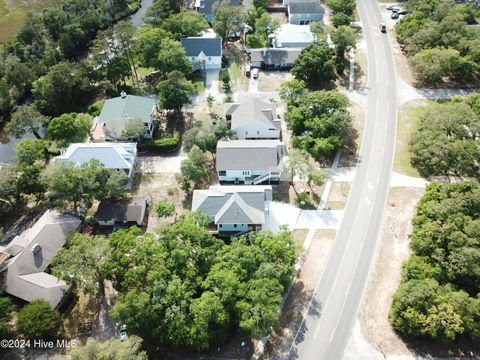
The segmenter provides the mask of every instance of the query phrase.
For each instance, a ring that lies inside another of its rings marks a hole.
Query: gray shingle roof
[[[185,50],[188,57],[197,56],[202,52],[207,56],[222,56],[222,39],[219,37],[212,38],[204,37],[189,37],[187,38],[182,38],[181,43]]]
[[[249,123],[258,121],[270,127],[276,127],[275,121],[276,117],[275,107],[271,104],[265,102],[255,97],[249,97],[239,103],[227,103],[225,106],[225,115],[232,115],[231,126],[232,130],[234,130]]]
[[[213,9],[215,4],[216,3],[220,3],[220,1],[218,0],[200,0],[200,6],[197,11],[202,14],[208,15],[212,15],[214,11]],[[237,6],[240,5],[240,0],[227,0],[223,1],[226,2],[233,6]]]
[[[318,1],[298,1],[290,2],[288,6],[289,12],[291,14],[316,14],[323,13],[324,11],[323,7],[321,6],[320,1],[316,0]]]
[[[251,52],[251,62],[259,62],[264,61],[266,65],[293,64],[296,59],[300,54],[302,49],[292,48],[274,48],[270,49],[253,49]]]
[[[265,220],[265,201],[271,201],[271,186],[212,186],[207,190],[194,190],[192,204],[192,211],[198,210],[207,215],[214,218],[215,224],[264,224]]]
[[[99,206],[95,217],[97,221],[108,222],[112,221],[117,222],[135,222],[139,224],[143,223],[143,219],[146,211],[147,199],[146,197],[134,197],[115,201],[108,199],[102,200]]]
[[[285,144],[277,140],[231,140],[227,141],[218,141],[217,145],[216,166],[217,171],[228,170],[241,170],[260,171],[267,170],[274,171],[278,170],[285,151]]]
[[[81,222],[77,217],[67,214],[62,214],[49,210],[29,229],[13,239],[11,243],[1,250],[3,254],[10,257],[1,264],[2,290],[18,298],[30,302],[36,299],[45,299],[52,307],[56,307],[68,290],[70,286],[63,281],[51,275],[44,272],[49,265],[52,258],[65,244],[67,236],[78,228]]]

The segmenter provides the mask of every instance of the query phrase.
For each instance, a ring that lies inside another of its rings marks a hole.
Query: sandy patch
[[[332,184],[332,186],[328,198],[325,209],[334,210],[340,210],[345,208],[348,196],[351,188],[351,184],[347,182],[336,182]]]

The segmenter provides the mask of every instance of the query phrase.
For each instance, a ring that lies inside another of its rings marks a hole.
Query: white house
[[[288,14],[288,22],[291,24],[303,25],[307,25],[312,22],[323,23],[324,12],[325,12],[319,0],[311,1],[291,0],[287,6]]]
[[[199,211],[208,216],[216,227],[216,233],[226,236],[237,236],[250,231],[260,231],[265,223],[265,215],[269,213],[270,202],[272,199],[272,190],[271,186],[220,186],[212,186],[207,190],[194,190],[192,202],[192,211]]]
[[[271,36],[272,38],[272,43],[274,48],[303,48],[308,46],[316,41],[316,36],[312,32],[309,25],[282,24]]]
[[[220,181],[226,182],[243,183],[247,185],[257,185],[266,182],[268,183],[280,181],[283,165],[282,160],[287,148],[284,143],[278,140],[230,140],[228,141],[218,141],[216,155],[216,170]]]
[[[123,171],[128,175],[129,179],[132,179],[135,172],[135,165],[137,154],[137,150],[136,143],[113,143],[108,142],[104,143],[74,143],[64,150],[61,155],[56,157],[53,161],[70,161],[79,166],[93,159],[97,159],[107,168],[111,170]]]
[[[202,36],[196,37],[190,37],[182,38],[181,43],[185,50],[187,58],[189,59],[193,66],[194,70],[198,69],[202,70],[219,69],[221,68],[222,51],[222,40],[214,31],[210,29],[202,33]]]
[[[238,139],[279,139],[281,128],[281,121],[276,116],[275,107],[271,104],[265,102],[255,97],[249,97],[239,103],[229,103],[225,104],[225,117],[227,121],[231,121],[231,130],[235,132]]]
[[[100,114],[95,120],[95,124],[92,133],[92,140],[97,142],[123,140],[127,140],[123,133],[125,127],[128,122],[134,119],[142,119],[145,129],[144,138],[149,139],[153,138],[154,124],[157,110],[156,103],[156,98],[152,97],[145,97],[132,95],[128,95],[123,91],[119,97],[106,100]]]
[[[252,49],[250,54],[251,66],[253,68],[276,69],[287,69],[293,67],[293,64],[300,54],[302,49],[300,48],[262,48],[258,49]]]

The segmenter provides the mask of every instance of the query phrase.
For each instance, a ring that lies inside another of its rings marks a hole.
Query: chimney
[[[127,97],[127,93],[124,91],[123,90],[120,94],[121,98],[123,99]]]
[[[37,243],[33,245],[31,249],[32,253],[35,255],[41,250],[41,246]]]

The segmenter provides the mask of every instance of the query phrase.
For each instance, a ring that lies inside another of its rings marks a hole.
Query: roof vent
[[[127,97],[127,93],[124,91],[123,90],[120,94],[122,99],[126,98]]]
[[[41,250],[41,246],[37,243],[33,245],[31,249],[32,253],[35,255]]]

